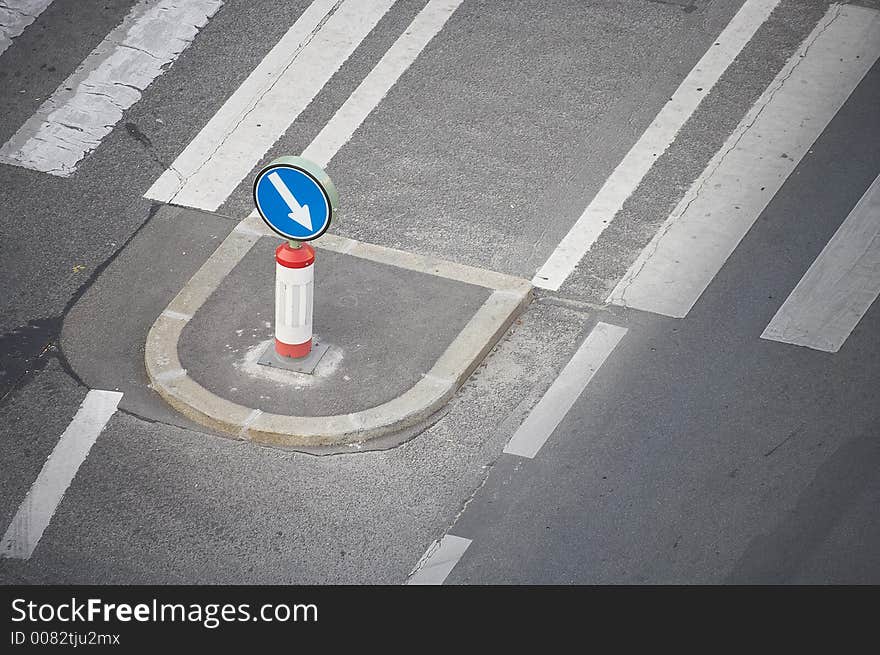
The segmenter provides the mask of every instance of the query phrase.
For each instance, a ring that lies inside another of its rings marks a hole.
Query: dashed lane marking
[[[99,435],[115,412],[123,394],[113,391],[91,390],[52,451],[7,529],[0,546],[0,557],[19,559],[29,559],[49,524],[66,491]]]
[[[472,542],[468,539],[447,534],[441,539],[433,543],[422,557],[411,575],[406,581],[405,585],[442,585]]]
[[[527,458],[534,458],[583,392],[596,373],[627,332],[626,328],[599,322],[590,333],[538,403],[517,430],[504,449],[504,453],[516,455]]]

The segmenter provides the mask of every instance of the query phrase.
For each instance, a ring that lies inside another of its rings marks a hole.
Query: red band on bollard
[[[276,338],[275,341],[275,350],[280,356],[295,358],[304,357],[310,353],[312,345],[312,339],[310,339],[305,343],[292,345],[283,343]]]
[[[275,251],[276,262],[280,265],[289,268],[304,268],[313,264],[315,260],[315,251],[309,244],[303,243],[300,248],[291,248],[288,243],[284,241]]]

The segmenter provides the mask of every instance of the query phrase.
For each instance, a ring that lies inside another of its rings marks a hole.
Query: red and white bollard
[[[302,243],[297,247],[292,247],[288,242],[284,242],[275,250],[276,266],[275,307],[275,351],[280,357],[299,358],[307,356],[312,348],[312,328],[314,289],[314,269],[315,253],[313,248],[306,243]]]

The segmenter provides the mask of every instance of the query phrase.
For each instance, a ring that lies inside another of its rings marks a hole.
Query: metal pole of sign
[[[315,250],[307,244],[291,240],[278,246],[275,252],[276,268],[275,297],[275,351],[281,357],[300,358],[308,355],[312,347],[312,328],[314,293],[314,270]]]

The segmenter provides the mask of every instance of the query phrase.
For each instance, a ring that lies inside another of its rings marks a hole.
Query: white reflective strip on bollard
[[[275,336],[278,341],[290,345],[299,345],[312,339],[312,326],[314,283],[314,264],[301,268],[289,268],[276,262],[276,291]]]

